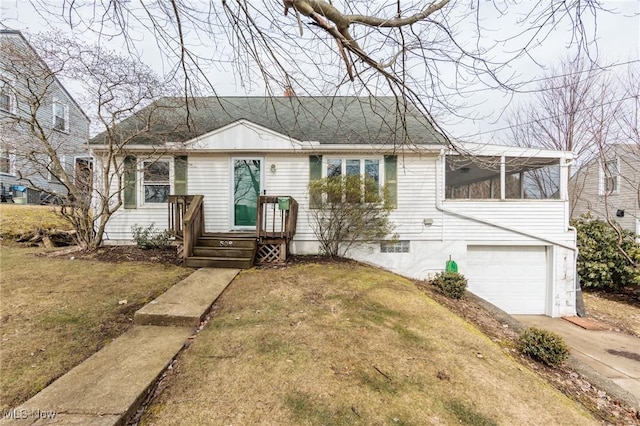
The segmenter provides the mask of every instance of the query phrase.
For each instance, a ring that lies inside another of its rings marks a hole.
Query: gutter
[[[575,256],[574,279],[575,283],[573,291],[574,295],[574,300],[576,311],[578,308],[578,292],[580,295],[580,302],[582,301],[577,270],[577,259],[579,251],[577,247],[569,245],[563,242],[560,242],[525,231],[499,224],[480,218],[453,210],[444,207],[442,203],[443,198],[440,192],[443,187],[440,182],[444,171],[438,171],[438,167],[436,167],[436,186],[437,190],[436,197],[436,209],[442,213],[446,213],[476,222],[525,236],[556,246],[562,247],[573,251]],[[438,158],[438,164],[443,164],[443,160],[445,156],[445,150],[441,149]],[[577,241],[577,231],[575,227],[569,226],[568,230],[573,232],[575,241]],[[443,240],[444,238],[444,225],[443,227]]]

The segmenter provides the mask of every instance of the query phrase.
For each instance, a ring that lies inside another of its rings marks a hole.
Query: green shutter
[[[124,160],[123,190],[124,204],[124,209],[135,209],[137,206],[136,193],[137,195],[137,188],[136,157],[132,156],[126,156]]]
[[[322,179],[322,156],[318,155],[313,155],[309,157],[309,182],[311,183],[313,181]],[[309,196],[309,208],[318,208],[320,204],[320,198],[322,194],[315,192],[310,191]]]
[[[187,195],[187,156],[174,156],[174,195]]]
[[[397,156],[385,156],[384,159],[385,181],[385,189],[389,197],[389,200],[394,207],[397,206]]]

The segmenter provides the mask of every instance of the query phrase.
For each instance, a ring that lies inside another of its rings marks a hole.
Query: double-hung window
[[[0,144],[0,173],[7,174],[13,174],[13,165],[14,161],[13,156],[5,145]]]
[[[14,113],[14,100],[11,94],[8,90],[3,89],[0,93],[0,111],[1,111],[9,113]]]
[[[56,100],[55,100],[53,104],[53,128],[60,131],[67,132],[69,131],[68,114],[68,106]]]
[[[344,179],[346,185],[360,185],[360,191],[346,191],[348,197],[354,198],[362,198],[358,194],[364,194],[364,201],[374,201],[379,197],[381,169],[381,160],[377,159],[343,158],[328,158],[326,164],[326,178],[340,178]],[[347,201],[352,202],[362,201],[362,199],[347,199]]]
[[[16,113],[16,98],[15,94],[12,89],[12,87],[15,83],[15,78],[11,75],[0,72],[0,111],[7,113],[14,114]]]
[[[156,161],[143,161],[143,180],[144,202],[147,203],[167,203],[170,192],[170,162],[167,160],[160,160]]]

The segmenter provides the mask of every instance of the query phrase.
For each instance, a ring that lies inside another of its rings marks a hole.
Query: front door
[[[233,218],[232,229],[255,229],[256,224],[258,196],[260,195],[262,188],[262,166],[263,162],[261,158],[233,158],[233,186],[232,190],[233,204]]]

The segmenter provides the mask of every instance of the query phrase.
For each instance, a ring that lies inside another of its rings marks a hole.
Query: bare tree
[[[9,60],[6,65],[15,82],[11,89],[17,100],[17,113],[5,118],[2,126],[4,130],[12,129],[13,134],[22,136],[12,141],[12,150],[32,162],[58,180],[66,188],[61,215],[73,225],[80,247],[92,249],[101,245],[106,225],[113,213],[123,205],[123,192],[127,189],[124,177],[126,172],[125,161],[130,140],[144,136],[159,140],[161,135],[156,128],[158,109],[146,106],[159,97],[175,94],[171,84],[158,78],[151,70],[140,62],[119,56],[103,49],[54,35],[34,37],[31,41],[37,52],[10,45],[3,46],[3,53]],[[93,175],[89,169],[79,173],[62,165],[59,158],[68,149],[48,114],[43,114],[44,108],[51,108],[52,89],[61,77],[71,84],[81,85],[84,104],[93,120],[94,131],[100,130],[100,149],[96,151],[93,161],[100,163],[100,175]],[[40,189],[36,180],[25,174],[23,179],[36,189]],[[133,117],[126,128],[116,125],[125,117]],[[148,157],[152,159],[157,155],[152,154]],[[3,142],[9,142],[4,136]]]
[[[624,141],[629,144],[626,158],[628,162],[629,169],[635,169],[635,165],[640,163],[640,67],[630,65],[624,78],[621,79],[621,85],[622,91],[620,100],[621,104],[615,117],[617,125],[620,129],[621,136]],[[637,207],[640,211],[640,171],[636,171],[633,175],[624,175],[620,177],[631,187],[635,188]]]
[[[594,108],[599,107],[602,101],[598,94],[603,83],[603,70],[594,68],[593,64],[583,57],[573,59],[566,57],[559,67],[551,68],[541,81],[537,90],[526,103],[518,105],[507,117],[510,129],[506,137],[508,143],[528,147],[535,147],[556,150],[572,151],[577,159],[573,167],[586,163],[598,153],[591,120]],[[582,187],[579,175],[572,180],[570,204],[572,211]],[[539,176],[541,182],[546,180],[544,176]],[[572,175],[570,167],[569,175]]]
[[[512,2],[505,0],[495,0],[491,2],[442,0],[431,2],[415,1],[233,0],[198,2],[175,0],[164,2],[130,2],[126,1],[86,2],[67,0],[54,4],[47,0],[30,0],[36,9],[51,19],[56,16],[77,31],[93,31],[106,41],[122,35],[132,54],[138,54],[141,48],[138,39],[142,33],[154,36],[169,68],[169,74],[181,77],[184,96],[215,91],[214,71],[220,67],[232,64],[242,85],[249,91],[257,85],[268,94],[282,94],[288,87],[309,95],[329,94],[396,95],[398,112],[414,107],[444,134],[443,120],[471,115],[465,90],[479,83],[495,90],[512,90],[513,74],[509,66],[522,58],[528,58],[533,44],[541,43],[556,28],[564,22],[573,29],[572,43],[585,51],[594,37],[585,28],[584,19],[594,19],[601,6],[597,0],[534,2],[525,16],[510,13]],[[499,18],[501,23],[508,19],[516,30],[496,39],[493,23]],[[394,144],[400,148],[409,144],[400,134]]]

